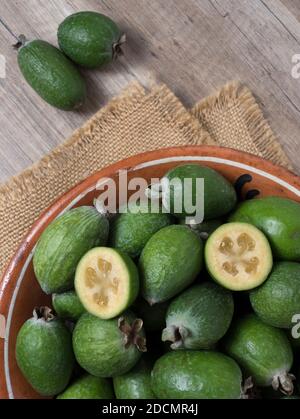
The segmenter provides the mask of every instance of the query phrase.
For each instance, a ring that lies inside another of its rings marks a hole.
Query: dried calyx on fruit
[[[118,320],[118,326],[124,337],[124,340],[123,340],[125,348],[128,349],[131,345],[135,345],[138,349],[138,350],[142,352],[146,352],[147,351],[146,342],[146,338],[143,336],[139,335],[139,333],[142,329],[143,325],[143,321],[140,319],[135,319],[131,325],[128,323],[124,317],[120,317]]]

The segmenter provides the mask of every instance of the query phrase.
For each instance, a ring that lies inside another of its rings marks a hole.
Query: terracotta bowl
[[[250,174],[253,180],[244,187],[244,192],[250,189],[256,189],[260,191],[260,196],[273,195],[291,198],[300,202],[300,178],[284,169],[252,155],[225,148],[202,146],[194,146],[164,149],[139,155],[119,162],[94,174],[60,198],[47,210],[38,219],[22,242],[18,250],[11,261],[0,283],[0,315],[6,319],[6,334],[5,339],[0,337],[0,398],[39,398],[23,377],[17,366],[15,358],[15,348],[16,336],[23,322],[31,316],[34,307],[50,303],[49,298],[43,294],[34,276],[32,265],[32,257],[35,245],[42,232],[53,219],[69,208],[93,203],[93,199],[97,196],[96,184],[102,177],[112,177],[118,181],[118,170],[123,169],[128,169],[128,180],[135,176],[139,176],[149,180],[154,177],[159,178],[170,168],[183,163],[192,162],[198,162],[216,169],[232,182],[243,174]]]

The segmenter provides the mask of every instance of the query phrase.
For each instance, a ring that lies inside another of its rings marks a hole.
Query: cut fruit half
[[[138,295],[139,287],[139,280],[137,268],[129,256],[115,249],[104,247],[98,247],[89,251],[80,261],[76,271],[75,280],[75,288],[80,301],[88,312],[102,319],[110,319],[116,317],[132,304]]]
[[[207,269],[214,280],[226,288],[236,291],[247,290],[257,287],[266,280],[272,268],[273,262],[272,254],[270,245],[263,233],[255,227],[246,223],[235,222],[224,224],[216,230],[215,230],[206,242],[205,251],[205,258]]]

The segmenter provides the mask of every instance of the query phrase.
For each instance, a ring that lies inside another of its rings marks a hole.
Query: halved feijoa
[[[255,290],[251,291],[250,296],[251,305],[258,316],[266,323],[272,326],[282,328],[292,328],[294,325],[294,316],[300,314],[300,263],[286,261],[276,263],[270,275],[265,283]]]
[[[76,271],[75,280],[75,289],[80,300],[87,311],[92,314],[103,319],[108,319],[113,318],[121,313],[134,302],[138,294],[139,288],[139,279],[137,267],[128,255],[118,250],[105,247],[97,247],[86,253],[79,263]]]
[[[250,224],[237,222],[224,224],[216,230],[209,238],[206,243],[205,250],[205,259],[207,268],[214,280],[226,288],[237,291],[255,288],[264,282],[271,271],[273,262],[271,248],[266,238],[262,232]]]
[[[171,349],[209,349],[223,337],[229,328],[232,319],[234,307],[233,298],[231,292],[212,282],[205,282],[201,284],[192,286],[177,297],[172,301],[167,311],[166,322],[167,327],[163,331],[162,336],[162,340],[172,342]]]

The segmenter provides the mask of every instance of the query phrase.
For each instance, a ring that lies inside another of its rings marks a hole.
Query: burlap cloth
[[[98,112],[82,127],[75,132],[67,141],[37,163],[0,187],[0,227],[1,231],[0,246],[0,273],[4,269],[23,237],[40,213],[62,194],[92,173],[112,163],[129,156],[146,151],[170,146],[204,144],[217,144],[242,150],[267,158],[280,165],[291,168],[289,162],[258,106],[252,94],[247,88],[236,83],[230,83],[215,94],[201,101],[190,111],[186,110],[182,104],[165,85],[155,86],[147,93],[139,83],[133,83],[119,96]]]

